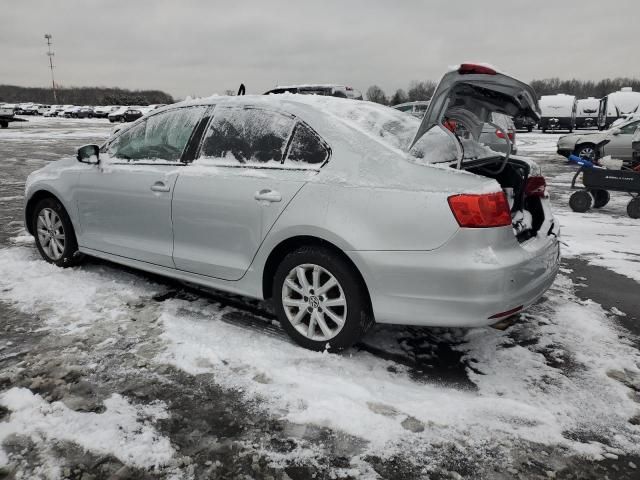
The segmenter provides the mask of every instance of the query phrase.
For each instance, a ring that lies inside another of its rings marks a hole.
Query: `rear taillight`
[[[544,177],[540,176],[533,176],[528,178],[525,188],[525,197],[544,197],[546,189],[546,182]]]
[[[496,130],[495,133],[498,138],[504,139],[505,137],[505,136],[502,130]],[[510,131],[507,133],[509,140],[512,141],[514,140],[514,132]]]
[[[472,228],[486,228],[493,227],[510,226],[512,222],[511,217],[510,210],[506,196],[503,192],[497,192],[486,194],[467,194],[455,195],[448,198],[448,202],[455,218],[461,227]]]

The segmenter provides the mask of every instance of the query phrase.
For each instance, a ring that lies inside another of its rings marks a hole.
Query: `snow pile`
[[[169,464],[175,453],[168,438],[161,436],[152,425],[154,421],[168,418],[165,406],[160,403],[138,406],[132,405],[118,394],[114,394],[103,402],[106,409],[103,413],[77,412],[69,409],[61,402],[48,403],[39,396],[24,388],[13,388],[0,394],[0,405],[10,411],[7,419],[0,423],[0,445],[11,435],[27,436],[40,447],[48,449],[52,443],[64,441],[75,443],[95,453],[114,456],[126,464],[144,468],[160,467]],[[4,451],[0,448],[0,465],[7,465],[9,460]]]

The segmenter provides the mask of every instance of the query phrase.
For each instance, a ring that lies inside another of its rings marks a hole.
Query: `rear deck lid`
[[[485,123],[492,123],[492,113],[500,113],[511,117],[524,116],[539,120],[540,112],[535,91],[527,84],[487,66],[478,64],[462,64],[444,75],[437,87],[410,148],[414,147],[427,132],[434,133],[438,136],[449,134],[443,126],[452,121],[462,127],[462,131],[456,131],[452,139],[454,149],[465,158],[472,156],[476,158],[480,155],[490,155],[491,150],[487,151],[477,148],[469,142],[477,142]],[[440,160],[430,155],[429,163],[448,162],[453,159],[443,154]],[[467,141],[465,146],[461,137]],[[434,128],[441,132],[433,132]],[[453,130],[449,124],[449,130]]]

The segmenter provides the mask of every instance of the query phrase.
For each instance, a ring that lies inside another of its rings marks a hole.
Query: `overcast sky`
[[[53,34],[56,82],[65,86],[117,86],[134,89],[161,89],[179,98],[189,95],[202,96],[237,88],[240,82],[246,83],[248,93],[260,93],[277,84],[321,82],[343,83],[365,91],[370,84],[378,84],[389,94],[413,80],[438,79],[448,66],[471,60],[490,63],[524,80],[549,77],[592,79],[620,76],[640,77],[640,0],[527,0],[378,1],[320,0],[311,1],[115,0],[0,0],[0,84],[47,86],[50,80],[44,33]]]

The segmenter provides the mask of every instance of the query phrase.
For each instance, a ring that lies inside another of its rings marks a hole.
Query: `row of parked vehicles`
[[[118,105],[102,106],[51,105],[47,105],[31,103],[13,104],[4,104],[0,103],[0,108],[3,115],[8,117],[23,116],[37,116],[52,117],[75,118],[108,118],[112,123],[117,122],[131,122],[156,109],[165,104],[156,104],[145,106],[122,106]],[[17,121],[15,118],[10,121]]]

